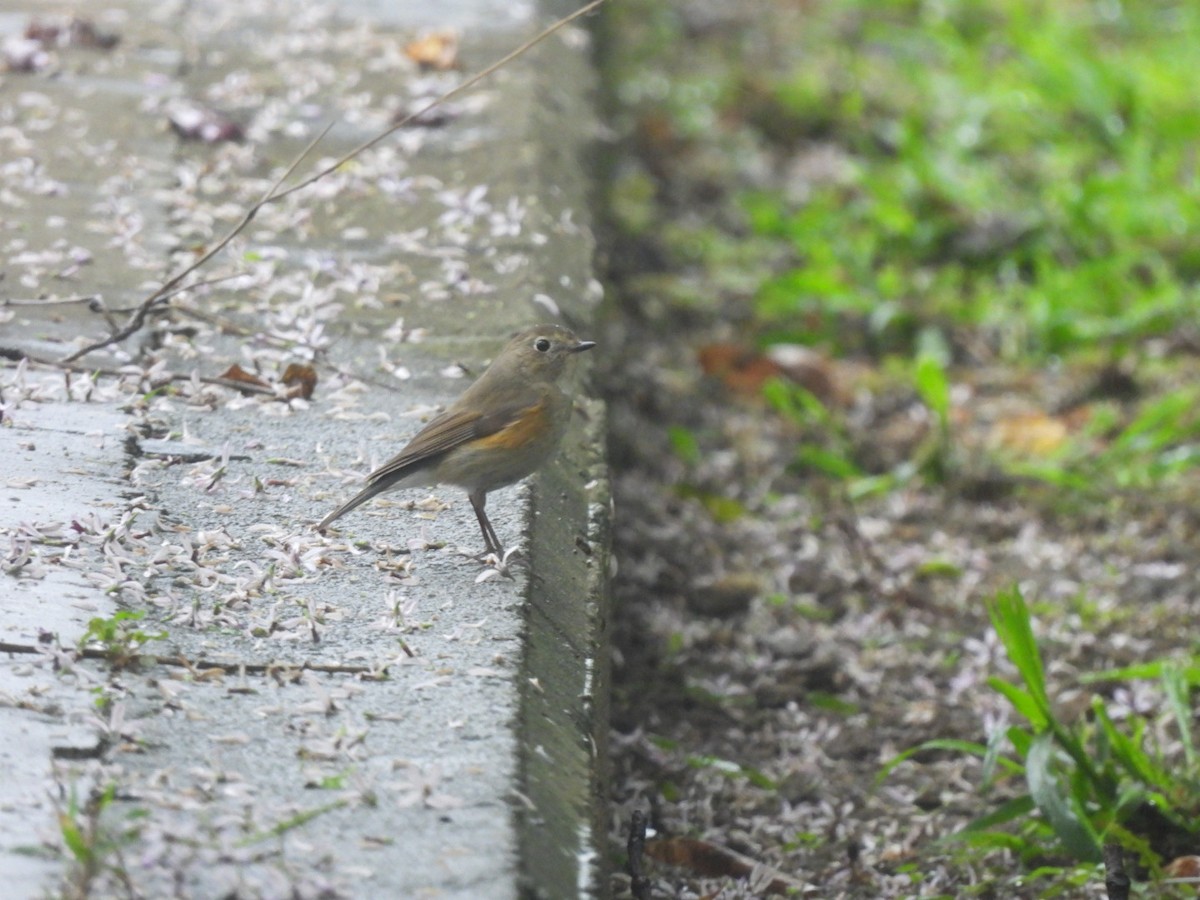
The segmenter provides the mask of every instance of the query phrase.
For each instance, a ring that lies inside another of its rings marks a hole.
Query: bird
[[[330,524],[376,495],[395,490],[446,484],[464,488],[477,518],[485,544],[485,553],[504,560],[504,549],[485,511],[488,492],[516,482],[535,471],[554,454],[570,422],[574,401],[559,385],[573,357],[596,346],[594,341],[581,340],[568,328],[554,324],[540,324],[517,331],[478,379],[459,398],[427,424],[397,454],[367,476],[367,486],[325,517],[315,529],[323,533]]]

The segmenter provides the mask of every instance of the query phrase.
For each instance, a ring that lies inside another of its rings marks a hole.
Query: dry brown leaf
[[[1063,446],[1069,436],[1069,428],[1064,420],[1038,411],[1007,416],[997,421],[991,431],[991,440],[994,445],[1024,456],[1043,457],[1051,455]]]
[[[732,849],[707,841],[691,838],[677,837],[646,841],[645,854],[659,862],[687,869],[705,877],[732,877],[742,879],[750,877],[752,873],[762,877],[766,885],[762,888],[766,893],[784,895],[791,891],[798,891],[804,888],[803,882],[786,875]]]
[[[228,381],[243,384],[253,385],[257,387],[270,389],[270,385],[259,377],[242,369],[238,364],[233,364],[223,373],[219,377]]]
[[[459,39],[457,32],[447,30],[442,31],[427,32],[405,46],[404,53],[422,68],[443,71],[456,68]]]
[[[773,344],[766,351],[766,356],[779,367],[787,378],[803,387],[827,405],[842,401],[835,363],[824,355],[809,347],[798,344]]]
[[[282,383],[290,388],[288,392],[288,397],[299,397],[306,400],[310,399],[314,393],[318,378],[317,374],[314,368],[308,365],[292,363],[288,365],[281,379]]]
[[[697,353],[700,364],[705,373],[718,378],[730,391],[747,396],[760,395],[763,384],[771,378],[783,378],[803,387],[827,405],[835,400],[837,394],[830,361],[810,348],[799,345],[786,345],[772,346],[765,354],[735,343],[719,342],[702,346]]]
[[[459,114],[458,110],[445,104],[441,104],[434,108],[421,111],[430,101],[426,100],[409,105],[396,111],[392,118],[392,124],[415,128],[442,128],[458,118]]]
[[[1164,868],[1164,874],[1170,878],[1200,878],[1200,856],[1188,855],[1175,858]]]

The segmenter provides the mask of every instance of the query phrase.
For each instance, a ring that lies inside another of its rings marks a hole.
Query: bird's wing
[[[427,463],[431,463],[444,454],[466,443],[491,437],[500,438],[506,430],[518,425],[528,416],[536,412],[544,401],[539,399],[533,403],[516,403],[507,405],[486,414],[465,410],[450,409],[431,420],[399,453],[368,476],[369,485],[401,475],[407,470],[414,470]]]

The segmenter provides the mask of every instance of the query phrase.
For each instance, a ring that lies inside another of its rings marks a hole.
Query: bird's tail
[[[342,516],[360,505],[392,487],[390,483],[375,482],[370,484],[361,491],[328,515],[316,526],[316,531],[322,532],[333,522]]]

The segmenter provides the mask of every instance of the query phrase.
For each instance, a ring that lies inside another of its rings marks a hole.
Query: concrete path
[[[585,336],[600,293],[592,278],[584,147],[594,132],[587,33],[569,27],[419,127],[406,128],[313,186],[269,207],[196,277],[210,282],[174,297],[123,342],[88,353],[72,372],[27,360],[58,360],[111,332],[154,288],[226,233],[328,121],[336,123],[303,168],[332,160],[530,37],[550,20],[524,5],[471,2],[397,13],[389,3],[114,2],[87,28],[23,45],[29,5],[0,0],[0,218],[0,642],[0,824],[0,869],[8,896],[361,897],[561,898],[602,894],[603,764],[607,714],[606,587],[610,503],[603,451],[604,414],[580,372],[578,412],[560,458],[537,477],[488,499],[501,540],[522,547],[525,564],[500,573],[466,557],[482,546],[471,508],[455,488],[392,495],[347,517],[326,537],[310,530],[479,371],[512,328],[538,321],[567,321]],[[457,70],[420,69],[404,48],[430,27],[457,33]],[[239,141],[182,138],[192,122],[242,136]],[[284,374],[291,365],[318,378],[307,400]],[[46,4],[36,6],[42,26],[66,25]]]

